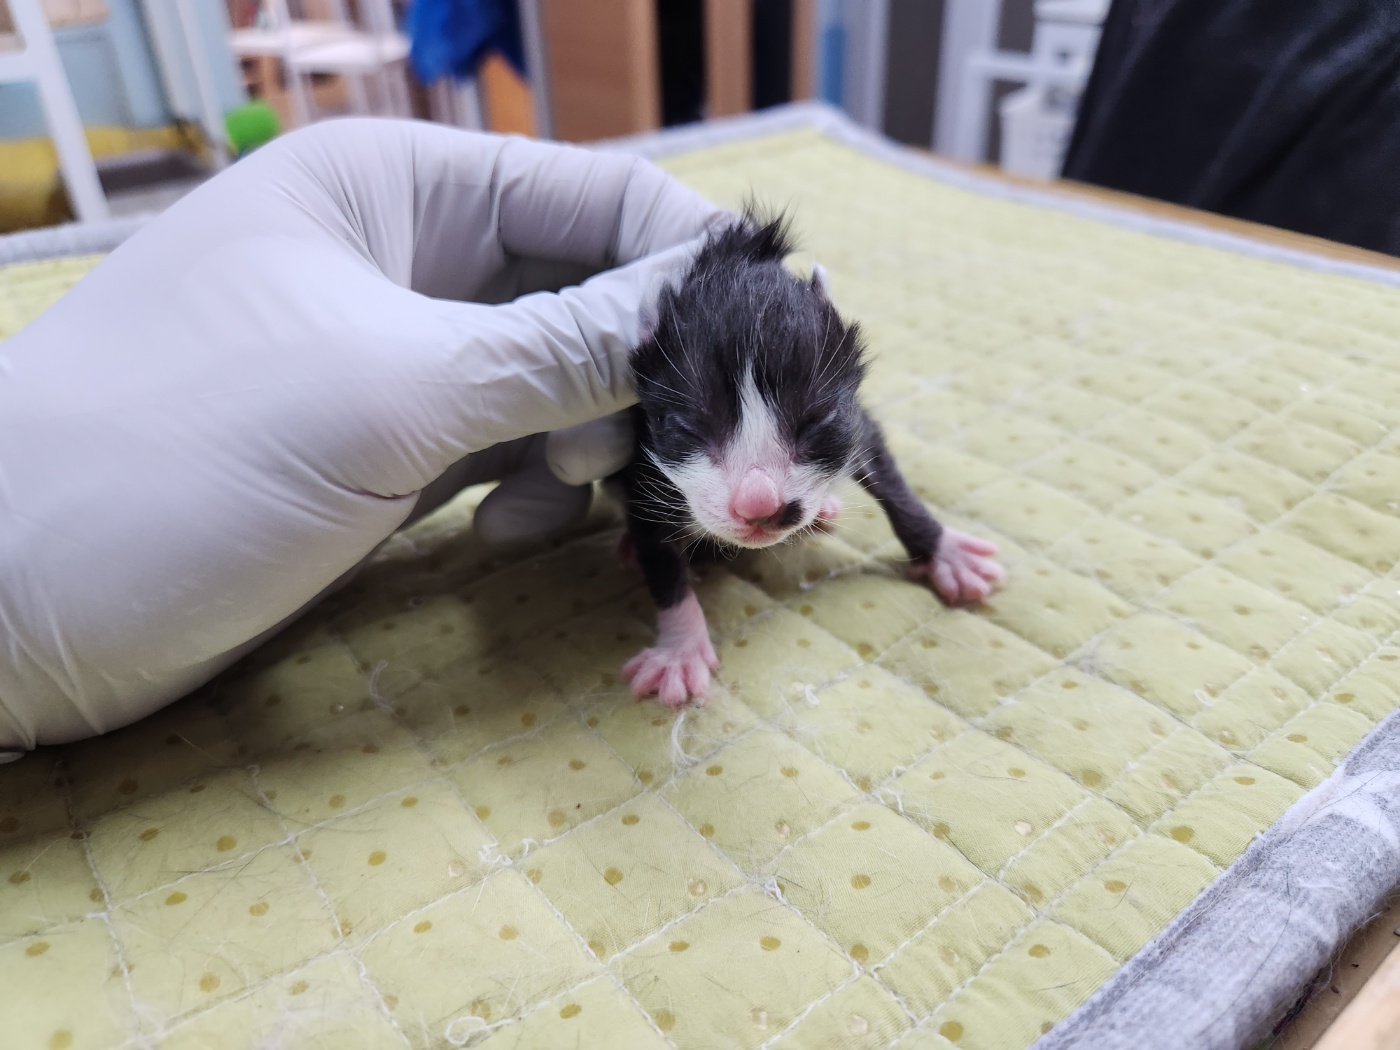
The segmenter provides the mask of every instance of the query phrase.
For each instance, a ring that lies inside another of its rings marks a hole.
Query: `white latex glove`
[[[622,412],[551,433],[545,447],[545,456],[548,467],[554,476],[571,485],[578,485],[608,477],[630,461],[634,448],[634,437],[630,414]]]
[[[549,433],[610,415],[632,402],[625,360],[660,284],[684,263],[715,209],[642,160],[414,123],[358,120],[326,123],[284,137],[216,177],[136,234],[34,324],[0,345],[0,749],[70,741],[129,723],[205,681],[336,585],[414,512],[422,490],[444,477],[424,506],[443,500],[463,482],[516,471],[526,445],[545,463]],[[524,295],[629,262],[560,292]]]

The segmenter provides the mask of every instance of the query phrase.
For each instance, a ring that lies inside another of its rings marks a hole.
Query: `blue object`
[[[415,0],[409,11],[407,30],[411,41],[410,60],[418,77],[427,84],[449,75],[465,80],[474,76],[478,62],[488,53],[498,50],[522,76],[526,70],[516,0]]]
[[[844,25],[839,22],[833,22],[824,28],[821,35],[822,57],[819,96],[822,100],[834,106],[840,107],[843,101],[844,65],[846,42],[846,31]]]

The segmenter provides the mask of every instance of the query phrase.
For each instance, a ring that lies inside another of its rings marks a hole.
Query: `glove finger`
[[[373,391],[384,400],[384,441],[397,445],[404,470],[387,491],[417,491],[463,455],[529,435],[557,431],[619,412],[636,402],[628,362],[663,284],[689,263],[697,244],[692,243],[600,275],[577,287],[532,295],[499,307],[434,301],[437,325],[405,355],[403,346],[386,346],[386,366],[396,372],[394,389]],[[618,444],[596,461],[605,469],[619,458]]]
[[[630,413],[622,412],[548,434],[545,441],[545,460],[554,476],[571,485],[580,485],[604,479],[624,468],[633,455],[634,439]]]

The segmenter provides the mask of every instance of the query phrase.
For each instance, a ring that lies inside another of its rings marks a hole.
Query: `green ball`
[[[280,130],[278,118],[274,110],[264,102],[254,101],[227,113],[225,119],[229,142],[235,152],[241,153],[262,145],[276,137]]]

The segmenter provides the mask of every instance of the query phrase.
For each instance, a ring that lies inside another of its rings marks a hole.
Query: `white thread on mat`
[[[488,875],[497,870],[510,867],[513,859],[507,854],[499,851],[499,841],[490,841],[483,844],[478,851],[478,861]],[[534,843],[533,839],[525,839],[522,843]],[[522,859],[526,855],[522,853]]]
[[[372,701],[381,709],[393,714],[392,704],[378,691],[378,682],[381,675],[389,666],[388,661],[380,660],[374,666],[368,675],[367,684],[367,691]]]
[[[670,735],[671,760],[674,769],[681,770],[688,768],[698,761],[696,757],[689,755],[685,750],[682,742],[682,738],[689,709],[683,708],[675,715]]]
[[[444,1037],[452,1046],[459,1047],[466,1046],[474,1037],[485,1034],[501,1024],[516,1020],[511,1018],[493,1025],[474,1015],[463,1015],[452,1020],[446,1025],[443,1033]],[[458,1031],[459,1025],[463,1031]]]

